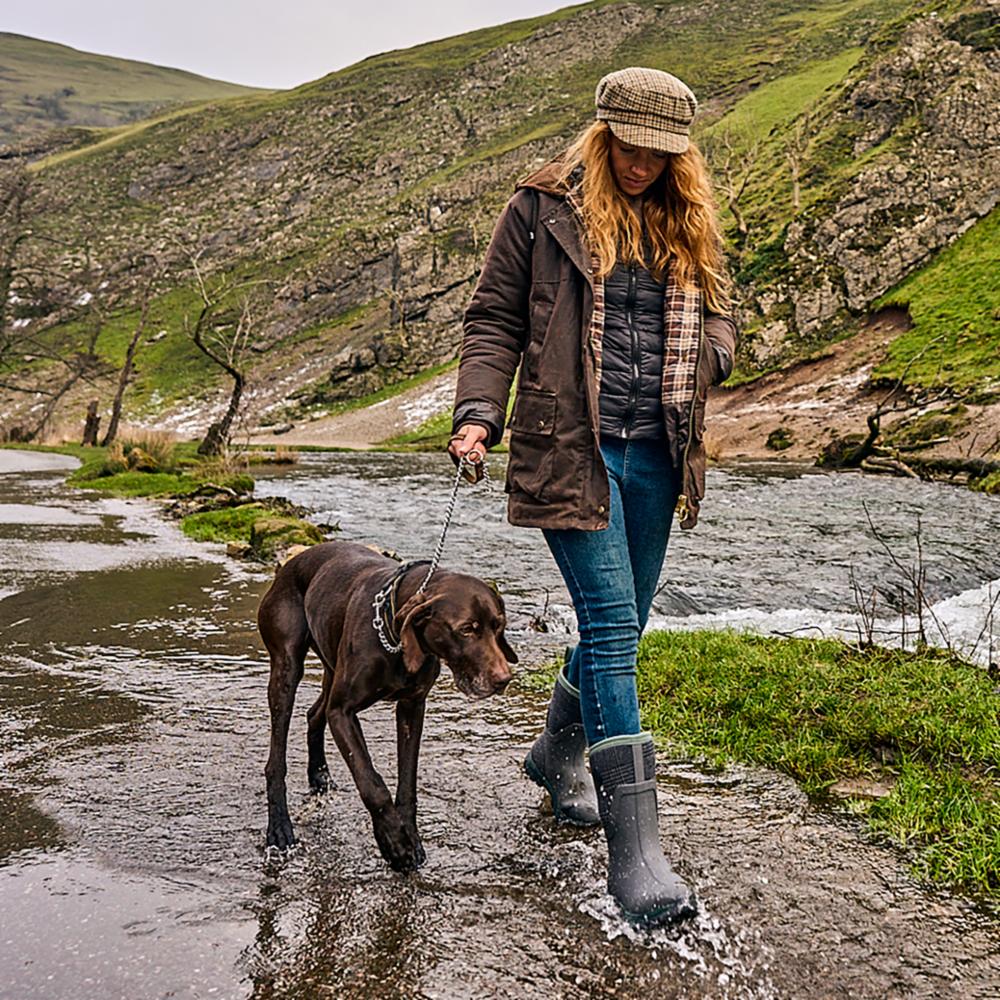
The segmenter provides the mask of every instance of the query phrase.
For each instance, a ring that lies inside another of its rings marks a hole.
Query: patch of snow
[[[441,413],[447,412],[451,407],[455,390],[455,381],[452,377],[438,384],[428,391],[412,399],[401,402],[399,407],[406,429],[411,429],[420,425],[428,419]]]

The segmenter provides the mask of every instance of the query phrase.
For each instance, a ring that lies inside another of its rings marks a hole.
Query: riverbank
[[[871,384],[872,373],[894,340],[906,329],[905,311],[888,308],[872,318],[852,336],[828,345],[803,360],[748,381],[711,390],[708,406],[707,445],[713,462],[777,460],[814,463],[830,440],[868,434],[867,419],[886,398],[892,386]],[[383,447],[442,450],[448,438],[457,372],[453,369],[369,405],[255,432],[249,440],[254,444],[286,444],[366,450]],[[976,459],[1000,461],[1000,400],[985,394],[936,399],[927,393],[926,400],[903,411],[889,410],[881,423],[890,443],[900,443],[909,455],[952,463]]]
[[[296,504],[276,498],[253,499],[254,479],[249,473],[250,465],[215,459],[198,459],[193,442],[174,443],[165,438],[148,435],[134,442],[127,440],[116,452],[102,446],[58,445],[25,445],[0,447],[0,455],[57,454],[78,461],[78,466],[67,466],[67,483],[72,487],[122,499],[140,498],[160,502],[166,515],[179,521],[182,532],[194,541],[226,544],[228,555],[268,564],[293,547],[323,542],[326,532],[337,530],[335,525],[317,525],[305,519],[308,511]],[[25,471],[25,463],[8,458],[0,471]]]
[[[997,715],[997,669],[985,670],[933,649],[912,653],[877,648],[859,648],[839,641],[772,638],[729,632],[649,632],[641,642],[638,669],[642,722],[667,753],[722,767],[736,763],[770,767],[792,777],[813,800],[863,818],[871,834],[906,850],[914,874],[921,879],[971,894],[1000,914],[1000,722]],[[543,690],[553,681],[557,668],[552,664],[531,681]]]

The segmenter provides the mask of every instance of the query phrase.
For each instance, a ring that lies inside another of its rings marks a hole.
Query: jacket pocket
[[[556,392],[540,390],[519,389],[509,424],[511,429],[510,454],[507,471],[507,492],[518,490],[545,502],[550,485],[555,443],[553,435],[556,415]]]

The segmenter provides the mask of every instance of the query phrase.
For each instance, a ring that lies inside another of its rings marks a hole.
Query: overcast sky
[[[547,13],[568,5],[569,0],[430,0],[429,4],[413,0],[223,0],[4,0],[0,13],[0,29],[70,45],[75,48],[180,68],[223,80],[264,87],[285,88],[312,80],[373,54],[516,19]]]

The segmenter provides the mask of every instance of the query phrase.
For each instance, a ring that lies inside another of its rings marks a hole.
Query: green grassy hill
[[[611,3],[598,0],[546,15],[374,57],[289,92],[235,98],[134,125],[34,165],[34,228],[89,251],[105,284],[107,323],[96,350],[111,365],[119,364],[136,317],[143,254],[155,253],[166,267],[128,406],[137,417],[210,405],[221,381],[183,334],[197,301],[186,253],[195,250],[211,278],[267,282],[250,355],[264,415],[284,420],[282,410],[338,406],[455,358],[461,320],[494,219],[519,175],[557,152],[593,115],[593,86],[603,73],[629,63],[659,66],[685,78],[700,99],[693,137],[706,154],[716,181],[739,298],[744,376],[773,367],[852,332],[866,313],[909,278],[933,266],[934,282],[906,286],[897,294],[928,301],[950,287],[949,268],[986,267],[996,256],[996,225],[985,220],[996,201],[997,150],[987,138],[998,89],[996,16],[982,0],[750,0]],[[83,349],[89,317],[73,315],[83,286],[68,277],[13,310],[64,356]],[[953,297],[968,337],[999,348],[996,283],[986,281],[981,298]],[[993,384],[972,350],[955,386]],[[59,254],[40,241],[29,249],[35,265],[52,267]],[[789,156],[798,156],[799,201],[795,205]],[[727,180],[741,190],[736,212],[727,207]],[[24,407],[15,399],[0,407],[0,423]],[[962,249],[945,251],[964,232]],[[918,328],[930,313],[915,311]]]
[[[256,89],[205,78],[192,73],[136,61],[88,53],[64,45],[0,31],[0,143],[12,142],[49,129],[69,127],[110,127],[132,122],[170,106],[257,93]]]

